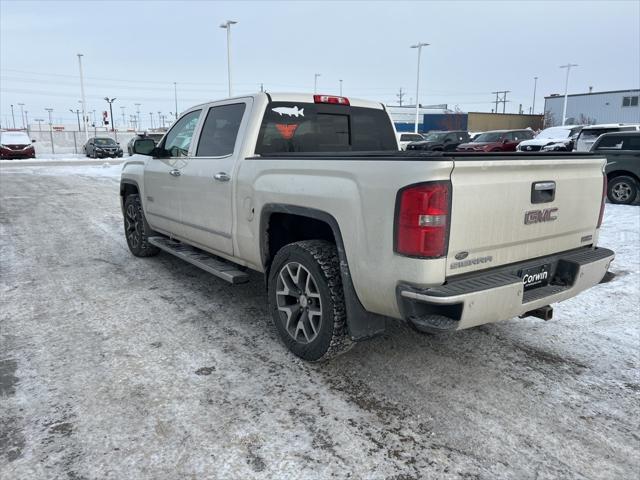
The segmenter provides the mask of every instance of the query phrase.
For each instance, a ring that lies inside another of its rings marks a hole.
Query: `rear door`
[[[235,169],[244,132],[253,99],[248,98],[217,103],[207,109],[193,156],[189,157],[182,168],[180,180],[181,216],[185,238],[192,243],[213,250],[233,255],[232,233],[233,221],[232,204]]]
[[[150,158],[146,162],[144,171],[145,211],[148,221],[153,228],[178,235],[183,235],[183,229],[180,204],[180,191],[183,187],[182,170],[187,163],[193,137],[201,115],[201,109],[187,112],[174,124],[165,137],[160,147],[166,151],[166,156]]]
[[[452,175],[452,202],[447,274],[452,275],[499,266],[586,246],[595,243],[602,196],[604,159],[595,157],[547,159],[543,158],[524,158],[515,156],[502,159],[455,159]]]

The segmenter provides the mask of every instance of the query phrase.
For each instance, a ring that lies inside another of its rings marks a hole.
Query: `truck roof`
[[[214,100],[190,107],[189,110],[206,105],[212,102],[231,99],[235,98],[239,99],[248,97],[255,98],[262,96],[264,96],[275,102],[289,102],[314,103],[314,94],[310,93],[278,92],[258,92],[253,94],[243,95]],[[383,103],[349,97],[343,97],[348,99],[350,106],[369,108],[382,110],[384,108]],[[320,93],[320,95],[337,96],[332,94]]]

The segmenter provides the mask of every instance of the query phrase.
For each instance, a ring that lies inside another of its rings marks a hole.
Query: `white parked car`
[[[640,124],[621,124],[602,124],[585,126],[577,137],[575,144],[574,151],[589,152],[598,137],[605,133],[611,133],[627,131],[640,131]]]
[[[408,144],[412,142],[420,141],[424,141],[425,137],[423,135],[415,133],[406,133],[398,132],[397,137],[400,149],[401,150],[406,150]]]
[[[529,152],[542,151],[572,151],[575,139],[582,129],[581,125],[566,125],[562,126],[552,127],[542,130],[534,139],[522,141],[517,147],[517,151]]]

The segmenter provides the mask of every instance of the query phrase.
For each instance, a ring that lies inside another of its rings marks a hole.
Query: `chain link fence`
[[[42,130],[33,129],[28,132],[31,139],[35,140],[34,146],[36,152],[36,156],[54,154],[84,154],[84,146],[86,142],[86,137],[84,132],[64,130],[65,131],[56,131],[43,128]],[[121,145],[125,155],[127,155],[127,144],[133,137],[137,135],[135,132],[110,132],[90,129],[88,132],[89,139],[94,136],[112,138]]]

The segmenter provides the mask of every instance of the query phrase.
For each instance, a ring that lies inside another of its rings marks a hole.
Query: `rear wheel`
[[[353,343],[347,335],[346,314],[338,255],[335,245],[323,240],[306,240],[287,245],[280,250],[275,257],[269,274],[268,289],[269,306],[275,328],[288,349],[297,356],[308,361],[326,360],[348,350]]]
[[[638,186],[634,178],[627,176],[619,176],[609,180],[607,188],[607,195],[610,202],[616,204],[629,204],[633,203],[637,196],[638,192]]]
[[[149,226],[145,218],[139,195],[135,194],[131,194],[126,197],[124,208],[124,226],[127,243],[130,250],[136,257],[147,257],[157,255],[161,249],[148,243],[148,238],[154,233]]]

